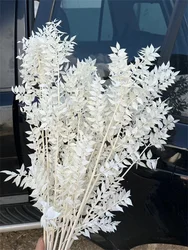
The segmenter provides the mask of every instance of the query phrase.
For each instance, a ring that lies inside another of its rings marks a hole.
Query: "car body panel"
[[[15,59],[15,45],[16,47],[15,39],[16,35],[15,30],[16,1],[1,1],[0,5],[1,9],[1,14],[0,18],[1,26],[0,25],[1,41],[0,45],[1,53],[0,81],[0,97],[1,101],[0,112],[0,166],[1,170],[5,170],[7,167],[11,170],[14,170],[19,167],[19,163],[15,144],[14,129],[13,122],[14,116],[13,112],[14,108],[14,96],[11,90],[11,86],[15,83]],[[12,188],[9,183],[3,183],[4,176],[0,175],[1,181],[0,195],[14,195],[19,193],[21,189],[17,188]],[[4,11],[8,9],[8,12]]]

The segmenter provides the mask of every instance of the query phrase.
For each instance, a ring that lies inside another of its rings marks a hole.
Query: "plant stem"
[[[69,247],[67,243],[68,242],[71,230],[72,227],[70,226],[72,226],[71,223],[70,223],[67,230],[66,231],[65,235],[64,236],[64,240],[62,241],[64,241],[61,249],[64,250],[65,250]]]
[[[46,149],[47,163],[47,170],[48,184],[49,182],[49,160],[48,145],[48,134],[46,130],[45,140],[46,138]],[[46,193],[48,193],[47,202],[49,205],[49,195],[50,197],[49,188],[49,183],[47,187],[48,192]]]
[[[55,176],[54,191],[54,204],[55,204],[57,193],[57,165],[58,161],[59,145],[59,138],[58,127],[57,130],[57,138],[56,153],[54,166],[55,170]],[[57,55],[57,64],[58,70],[57,74],[58,74],[57,84],[58,100],[58,106],[60,103],[60,67],[58,59],[58,53]],[[59,114],[57,117],[57,125],[59,122]]]
[[[53,248],[53,250],[56,250],[56,248],[59,236],[60,231],[59,227],[57,231],[56,231],[54,243]]]
[[[112,147],[111,146],[111,150],[104,164],[105,165],[109,160],[114,150],[118,140],[120,132],[121,132],[121,129],[122,121],[117,135],[114,143]],[[100,178],[101,174],[99,173],[96,178],[94,182],[93,183],[92,188],[91,188],[89,193],[87,197],[87,201],[88,200],[91,194],[91,193],[93,190],[97,182]],[[87,219],[87,216],[86,217]]]
[[[152,145],[150,143],[149,145],[145,147],[145,148],[141,153],[138,159],[130,165],[130,166],[125,172],[122,177],[126,177],[125,176],[130,170],[137,162],[139,159],[140,161],[140,158],[143,154],[148,148],[149,147]],[[84,221],[88,219],[93,210],[92,211],[92,207],[89,212],[85,218],[84,217]],[[97,201],[95,205],[94,203],[94,207],[96,205],[98,201]],[[96,184],[96,181],[93,183]]]
[[[50,230],[49,234],[50,232],[49,242],[49,246],[50,250],[52,249],[54,240],[54,230],[55,229],[51,230]]]
[[[69,236],[67,243],[65,247],[65,250],[67,249],[71,240],[75,228],[81,214],[87,200],[86,199],[88,195],[89,190],[92,183],[93,179],[95,175],[95,172],[97,168],[101,155],[105,142],[109,132],[111,126],[114,119],[114,117],[119,107],[120,103],[120,100],[117,104],[112,117],[107,129],[106,133],[104,137],[99,151],[95,165],[88,185],[84,196],[78,212],[74,223],[72,227],[72,229]]]
[[[47,242],[46,239],[46,232],[44,228],[43,229],[43,237],[45,248],[46,249]]]
[[[140,161],[140,158],[143,154],[151,145],[150,143],[149,145],[147,145],[143,151],[141,153],[138,159],[130,165],[130,166],[125,172],[122,176],[122,178],[128,173],[133,166],[134,165],[136,164],[139,159]]]
[[[65,226],[63,231],[61,231],[61,237],[60,238],[58,250],[60,250],[62,245],[64,241],[64,236],[65,236],[68,225],[69,220],[66,219],[66,221]]]

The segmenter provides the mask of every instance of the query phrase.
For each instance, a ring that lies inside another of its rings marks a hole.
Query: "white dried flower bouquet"
[[[42,213],[41,224],[44,229],[44,237],[47,250],[68,250],[80,234],[90,237],[90,233],[96,233],[100,230],[112,233],[120,222],[114,221],[112,211],[123,211],[122,206],[132,205],[130,197],[130,191],[126,191],[121,185],[121,181],[134,164],[155,169],[158,160],[152,158],[152,152],[148,149],[152,146],[159,148],[166,143],[168,130],[173,129],[175,122],[172,116],[168,114],[169,108],[166,102],[161,101],[161,93],[174,83],[177,72],[173,72],[169,64],[158,67],[149,70],[158,56],[157,50],[152,45],[141,50],[133,63],[128,64],[126,49],[121,49],[118,43],[112,48],[112,52],[109,56],[111,61],[108,66],[109,72],[110,85],[106,85],[97,72],[96,61],[89,58],[81,61],[77,60],[76,66],[70,66],[68,58],[74,50],[74,37],[70,38],[58,30],[59,22],[55,21],[47,23],[45,27],[32,35],[29,39],[23,38],[23,53],[18,57],[22,62],[21,69],[22,85],[13,88],[16,98],[21,104],[21,110],[26,116],[26,120],[31,130],[26,132],[27,138],[30,142],[27,146],[35,151],[30,155],[31,165],[27,171],[23,165],[16,173],[8,171],[2,171],[10,176],[6,180],[12,179],[18,185],[24,188],[30,187],[33,191],[31,195],[35,201],[35,205]]]

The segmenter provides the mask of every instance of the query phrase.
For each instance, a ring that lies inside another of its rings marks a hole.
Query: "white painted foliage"
[[[45,27],[34,34],[29,39],[23,38],[23,53],[18,56],[22,63],[20,72],[23,80],[21,86],[17,86],[12,89],[21,105],[21,110],[26,116],[26,120],[31,130],[26,132],[29,142],[28,147],[35,150],[30,156],[31,164],[27,173],[23,167],[16,173],[3,171],[10,176],[6,180],[14,179],[12,181],[24,188],[28,187],[33,190],[31,195],[35,202],[35,206],[43,212],[41,223],[46,232],[47,236],[52,235],[50,243],[48,236],[46,242],[48,249],[52,249],[52,245],[57,243],[57,236],[60,232],[62,236],[59,249],[65,250],[69,249],[73,241],[81,234],[89,237],[91,233],[96,233],[100,230],[107,232],[114,232],[119,222],[115,222],[113,211],[121,211],[132,204],[130,197],[130,191],[126,191],[120,184],[126,174],[135,164],[152,169],[156,168],[157,160],[152,158],[152,152],[146,150],[152,146],[159,148],[163,146],[169,136],[167,131],[174,128],[175,120],[168,113],[170,109],[166,102],[161,101],[161,93],[174,83],[177,72],[173,72],[173,68],[167,63],[149,70],[159,56],[157,50],[152,45],[141,50],[133,63],[128,64],[128,56],[125,49],[120,48],[118,43],[109,56],[111,60],[108,66],[109,70],[110,85],[105,84],[105,82],[98,74],[95,60],[89,58],[81,61],[78,59],[76,65],[70,66],[68,57],[73,53],[75,44],[74,40],[58,30],[59,22],[55,21],[47,23]]]

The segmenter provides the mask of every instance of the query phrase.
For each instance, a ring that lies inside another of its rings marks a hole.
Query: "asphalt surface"
[[[42,230],[37,230],[21,231],[17,232],[3,233],[0,234],[0,250],[35,250],[35,247],[39,237],[41,237],[42,233]],[[151,245],[145,245],[137,247],[131,250],[188,250],[188,247],[175,246],[162,244],[153,244]],[[103,250],[91,242],[83,238],[80,238],[77,242],[76,240],[70,250]]]

